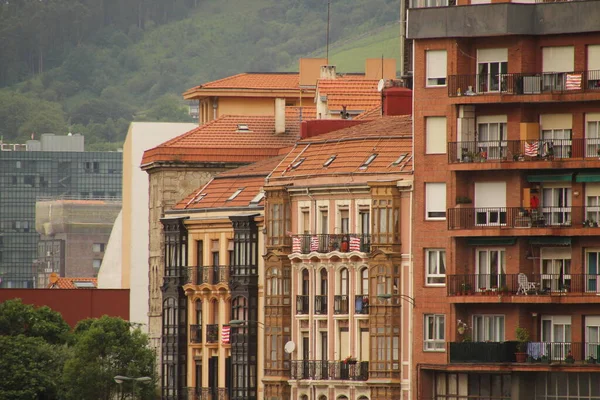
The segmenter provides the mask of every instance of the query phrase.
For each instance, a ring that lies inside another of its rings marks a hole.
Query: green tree
[[[73,350],[72,357],[66,361],[63,373],[64,400],[106,400],[113,399],[119,392],[119,388],[113,378],[117,375],[123,375],[133,377],[149,376],[153,381],[149,384],[140,384],[135,386],[136,398],[145,399],[153,399],[156,382],[155,367],[155,353],[149,348],[147,336],[141,332],[139,328],[133,328],[130,323],[119,318],[105,316],[92,322],[86,320],[79,323],[75,329],[75,343]],[[123,387],[124,393],[131,393],[131,387]]]
[[[15,336],[22,335],[30,337],[38,337],[51,344],[62,344],[68,342],[70,328],[59,313],[46,306],[36,308],[31,305],[22,303],[21,299],[13,299],[0,303],[0,337],[7,336]]]

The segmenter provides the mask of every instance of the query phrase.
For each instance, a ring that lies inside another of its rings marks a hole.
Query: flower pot
[[[528,355],[527,353],[522,353],[518,352],[516,353],[515,354],[516,362],[521,363],[522,363],[526,362]]]
[[[465,328],[463,326],[459,326],[457,330],[459,334],[463,335],[465,332]]]
[[[353,365],[357,364],[357,360],[349,360],[348,359],[347,364],[352,365]]]

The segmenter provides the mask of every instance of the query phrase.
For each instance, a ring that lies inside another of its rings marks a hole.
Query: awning
[[[563,246],[571,246],[571,237],[565,237],[547,236],[545,237],[533,237],[529,239],[529,245],[542,245]]]
[[[600,182],[600,171],[598,172],[578,173],[576,176],[576,182]]]
[[[572,182],[572,174],[556,174],[554,175],[527,175],[527,181],[531,183],[538,182]]]
[[[478,237],[474,238],[467,238],[467,245],[472,246],[510,246],[516,244],[516,238],[512,237]]]

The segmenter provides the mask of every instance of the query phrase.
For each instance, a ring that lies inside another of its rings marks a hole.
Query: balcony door
[[[586,113],[586,130],[585,134],[586,138],[586,157],[600,157],[600,113]]]
[[[546,316],[542,318],[542,342],[547,343],[545,349],[550,352],[549,358],[556,360],[564,360],[571,350],[571,316]]]
[[[566,72],[574,72],[574,46],[552,46],[542,48],[543,87],[544,92],[554,91],[562,91],[566,89]]]
[[[506,284],[505,265],[505,249],[477,249],[477,290],[484,290],[498,288]]]
[[[586,277],[586,291],[591,292],[600,293],[600,272],[599,268],[600,258],[600,249],[593,249],[588,251],[587,249],[585,259],[586,265],[585,269]]]
[[[542,189],[542,211],[547,225],[571,225],[571,198],[572,196],[570,187],[546,187]]]
[[[506,123],[507,119],[506,115],[502,115],[498,116],[485,116],[477,118],[478,126],[477,135],[478,133],[477,150],[478,154],[484,159],[493,160],[499,160],[507,156],[507,136]]]
[[[586,350],[585,358],[594,357],[597,361],[600,357],[600,316],[585,316],[585,352]]]
[[[500,226],[506,224],[506,182],[475,182],[475,224],[479,226]]]
[[[570,289],[571,281],[571,253],[572,251],[570,247],[565,248],[553,247],[541,248],[541,289],[556,292],[567,291]]]
[[[506,75],[508,71],[508,52],[507,48],[499,48],[497,49],[479,49],[477,52],[477,68],[478,74],[477,78],[478,88],[478,92],[498,92],[507,90],[506,83]]]
[[[504,327],[505,323],[503,315],[473,315],[473,335],[472,340],[476,342],[502,342],[505,340]]]

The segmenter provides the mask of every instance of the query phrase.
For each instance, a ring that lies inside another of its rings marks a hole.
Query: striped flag
[[[230,326],[227,325],[223,325],[222,328],[222,343],[225,344],[229,344],[230,342]]]
[[[525,155],[528,156],[537,156],[538,154],[539,146],[539,142],[534,142],[530,144],[527,142],[525,142]]]
[[[360,251],[361,239],[358,237],[352,237],[350,238],[349,249],[351,251]]]
[[[566,90],[577,90],[581,89],[582,75],[583,74],[567,74],[566,77]]]
[[[310,251],[318,251],[319,245],[319,241],[317,236],[313,236],[311,237],[310,246]]]
[[[292,253],[300,253],[301,251],[301,239],[298,237],[293,237],[292,242]]]

